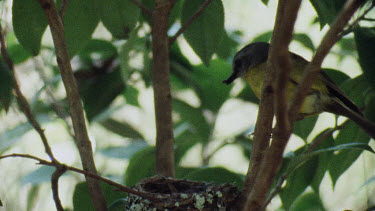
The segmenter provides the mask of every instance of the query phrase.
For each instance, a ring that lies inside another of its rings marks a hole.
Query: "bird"
[[[353,121],[368,134],[371,138],[375,139],[375,123],[365,118],[358,106],[351,101],[338,86],[324,71],[320,70],[317,77],[313,81],[311,88],[303,102],[302,106],[298,113],[298,120],[303,119],[304,117],[316,115],[323,112],[327,112],[347,117]],[[238,78],[244,78],[250,86],[257,98],[260,99],[263,82],[266,70],[266,66],[270,44],[266,42],[256,42],[247,45],[235,54],[232,65],[232,74],[225,80],[222,82],[228,85]],[[304,71],[309,64],[307,60],[300,56],[290,51],[291,71],[288,78],[286,93],[287,100],[290,100],[294,92],[301,80]]]

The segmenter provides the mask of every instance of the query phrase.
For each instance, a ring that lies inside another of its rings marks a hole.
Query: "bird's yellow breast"
[[[323,105],[324,101],[329,100],[329,96],[327,95],[327,91],[325,86],[320,80],[316,80],[313,84],[310,93],[306,97],[302,106],[299,113],[305,115],[311,115],[319,113],[323,111]],[[265,74],[266,63],[264,63],[259,65],[255,68],[249,68],[246,75],[244,77],[250,86],[256,96],[260,99],[261,94],[261,90],[263,86],[263,82]],[[302,73],[296,73],[300,68],[294,65],[290,74],[290,79],[287,83],[286,94],[287,92],[287,99],[290,100],[301,78]],[[303,71],[303,68],[300,70]]]

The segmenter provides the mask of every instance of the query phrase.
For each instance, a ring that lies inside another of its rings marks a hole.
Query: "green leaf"
[[[142,134],[141,134],[130,125],[125,122],[121,122],[111,118],[99,122],[101,123],[100,124],[108,130],[114,133],[123,137],[134,139],[143,139],[143,138]]]
[[[95,210],[92,201],[89,191],[88,186],[86,182],[81,182],[76,185],[74,190],[73,197],[73,204],[74,210],[78,211],[91,210]],[[120,191],[116,191],[116,187],[107,184],[101,181],[101,185],[106,201],[108,207],[111,204],[115,201],[126,196],[127,195]]]
[[[307,34],[301,33],[296,33],[294,34],[293,35],[293,40],[294,40],[300,43],[304,46],[309,49],[313,52],[315,51],[315,47],[311,39]]]
[[[93,60],[93,59],[97,60],[99,55],[99,59],[104,60],[106,60],[118,56],[117,50],[115,46],[112,43],[105,40],[94,39],[90,39],[85,47],[80,51],[78,55],[81,59],[86,60]],[[95,58],[92,57],[96,56],[95,57]]]
[[[32,56],[30,52],[26,50],[25,49],[21,44],[19,44],[13,32],[10,32],[6,34],[6,40],[8,53],[10,57],[14,64],[19,64],[25,61]]]
[[[368,147],[367,143],[368,143],[370,139],[368,135],[364,132],[353,122],[349,122],[349,123],[345,125],[343,129],[341,129],[339,134],[334,141],[341,146],[345,144],[349,145],[348,147],[352,149],[362,149],[360,150],[350,150],[340,151],[334,154],[331,160],[329,170],[329,172],[334,186],[338,179],[356,160],[362,152],[364,150],[372,151],[372,149]]]
[[[359,59],[359,62],[361,66],[364,73],[364,76],[371,82],[370,84],[374,89],[375,87],[373,81],[375,81],[375,60],[374,62],[375,52],[371,49],[375,49],[375,29],[373,28],[361,27],[357,27],[354,32],[355,42],[357,47]]]
[[[311,184],[312,189],[316,192],[319,193],[319,188],[322,180],[328,169],[330,161],[334,151],[328,151],[324,153],[320,153],[318,159],[318,166],[315,173],[313,180]],[[332,136],[333,135],[329,135],[324,141],[320,143],[316,150],[318,150],[326,148],[330,148],[334,146],[334,140]],[[317,140],[315,139],[320,139],[322,135],[326,135],[326,133],[331,133],[333,129],[327,129],[323,131],[318,135],[315,138],[312,142],[313,143]]]
[[[149,177],[155,174],[155,147],[148,147],[136,153],[132,156],[130,160],[124,176],[124,179],[126,186],[131,187],[133,186],[142,179],[145,178]]]
[[[224,61],[219,59],[211,60],[211,65],[208,67],[201,65],[195,67],[195,70],[192,75],[193,79],[198,83],[198,88],[197,93],[200,98],[201,102],[201,108],[208,109],[216,113],[221,107],[224,102],[228,99],[230,91],[233,85],[226,85],[221,82],[228,77],[232,73],[231,67],[228,63]]]
[[[125,89],[124,93],[123,91],[123,96],[125,97],[126,101],[127,104],[139,107],[140,106],[139,103],[138,98],[139,92],[136,88],[129,86],[128,85]]]
[[[196,88],[197,86],[197,82],[192,79],[191,72],[194,71],[192,66],[188,60],[181,52],[178,46],[177,42],[176,42],[171,46],[170,51],[170,68],[171,76],[170,74],[171,85],[174,91],[175,90],[179,90],[183,89]]]
[[[183,34],[185,38],[194,51],[200,58],[205,65],[208,66],[210,62],[212,56],[216,51],[219,43],[220,43],[224,33],[224,9],[221,0],[217,0],[211,2],[205,9],[197,19],[185,30]],[[206,0],[190,0],[184,2],[182,9],[181,20],[183,26],[187,21],[197,10]]]
[[[264,5],[267,6],[269,1],[270,0],[261,0]]]
[[[147,43],[147,39],[143,37],[143,38],[138,37],[137,32],[138,31],[132,31],[128,40],[120,47],[120,51],[119,55],[120,59],[121,75],[123,79],[124,83],[125,82],[127,81],[134,70],[142,70],[141,74],[143,73],[150,77],[151,72],[146,71],[147,68],[150,62],[149,54],[150,54],[151,49],[148,48],[149,44]],[[143,54],[143,67],[142,67],[138,69],[133,67],[130,63],[136,53],[140,53]]]
[[[12,91],[13,87],[13,78],[10,71],[8,67],[4,62],[2,58],[0,58],[0,103],[3,109],[4,107],[5,111],[8,111],[10,105],[13,97]]]
[[[20,0],[13,0],[12,15],[13,29],[16,36],[22,46],[34,56],[38,55],[40,50],[42,36],[47,26],[47,21],[44,13],[38,1],[32,0],[26,0],[28,1]]]
[[[247,130],[241,134],[236,136],[235,139],[235,143],[239,145],[241,148],[244,156],[250,160],[250,158],[252,150],[253,144],[253,140],[249,137],[250,131],[254,131],[254,126],[252,126],[251,129]]]
[[[372,108],[375,108],[375,90],[370,90],[372,91],[368,93],[365,98],[365,108],[369,108],[367,109],[365,109],[364,114],[366,117],[368,119],[374,122],[375,122],[375,110]]]
[[[318,165],[318,160],[316,157],[306,162],[305,162],[288,176],[286,180],[287,185],[283,188],[279,194],[280,197],[284,208],[288,210],[291,205],[294,201],[311,183],[314,177],[315,172]],[[290,165],[294,165],[293,159]],[[296,167],[291,167],[294,168]]]
[[[34,210],[35,206],[38,201],[37,198],[38,200],[38,194],[40,187],[39,185],[32,185],[30,189],[27,194],[27,209],[25,210],[29,211]]]
[[[20,140],[23,135],[30,131],[30,130],[34,128],[27,122],[19,124],[11,129],[6,130],[2,133],[0,135],[0,154],[1,154],[7,150],[14,144]],[[45,115],[36,115],[36,117],[37,121],[41,124],[51,121],[52,120]]]
[[[178,178],[183,178],[188,174],[200,168],[196,167],[177,167],[176,170],[175,177]]]
[[[193,133],[197,135],[200,141],[201,142],[205,143],[208,141],[211,129],[210,126],[204,117],[202,109],[198,108],[195,108],[184,102],[180,100],[176,99],[175,98],[172,105],[173,107],[173,111],[175,111],[180,115],[181,121],[182,122],[188,122],[189,126],[193,128]]]
[[[323,71],[338,85],[340,85],[345,82],[345,81],[350,79],[350,77],[344,73],[340,71],[333,69],[327,68],[323,68]]]
[[[148,145],[146,142],[142,141],[134,141],[129,144],[125,146],[108,147],[103,149],[100,149],[99,152],[100,153],[108,157],[122,159],[127,159],[131,158],[134,154],[141,150],[145,149]]]
[[[366,103],[370,105],[371,104],[371,100],[374,96],[375,89],[373,88],[372,84],[365,75],[361,75],[353,79],[349,80],[348,80],[343,83],[341,87],[344,93],[360,108],[364,107],[365,109],[361,111],[364,113],[366,118],[375,122],[375,118],[374,120],[373,115],[374,110],[373,107],[368,107],[367,108]]]
[[[290,208],[289,210],[292,211],[323,211],[327,210],[325,209],[321,200],[318,194],[313,192],[309,193],[304,194],[297,198]]]
[[[225,30],[224,29],[223,37],[216,52],[218,56],[219,57],[226,60],[231,59],[232,59],[235,53],[236,53],[236,49],[238,45],[238,42],[237,42],[229,36]]]
[[[302,120],[298,121],[295,123],[293,133],[303,139],[305,142],[306,144],[307,138],[313,129],[315,125],[318,118],[318,116],[309,116],[311,117],[306,117]]]
[[[64,27],[67,47],[70,58],[71,58],[81,50],[85,47],[85,46],[90,40],[91,36],[99,22],[99,19],[95,10],[94,0],[70,0],[68,4],[64,18]]]
[[[261,34],[255,37],[251,42],[251,43],[258,42],[270,42],[272,35],[272,31],[268,31],[266,32]]]
[[[244,182],[244,178],[243,175],[238,174],[221,167],[211,167],[207,168],[200,168],[189,173],[183,178],[187,179],[201,181],[211,182],[215,184],[218,184],[231,183],[235,185],[239,188],[242,188]]]
[[[3,205],[2,201],[0,199],[0,207],[4,206]]]
[[[95,4],[96,8],[101,20],[106,28],[110,31],[113,36],[119,39],[125,39],[129,38],[129,33],[133,30],[137,23],[140,12],[140,8],[133,3],[129,0],[95,0]]]
[[[122,93],[124,88],[125,87],[121,77],[120,68],[115,66],[115,69],[108,73],[100,73],[97,77],[86,79],[81,79],[80,90],[80,94],[81,94],[88,120],[92,122],[93,118],[108,108],[108,107],[116,97]]]
[[[331,24],[335,19],[338,13],[343,7],[346,1],[340,0],[310,0],[310,1],[317,13],[319,17],[320,26],[321,30],[326,24]]]
[[[192,147],[198,143],[199,137],[195,133],[190,130],[191,124],[187,123],[183,123],[181,124],[175,128],[174,132],[175,136],[175,160],[177,164],[180,162],[183,157]],[[181,127],[184,131],[180,133],[182,134],[178,134]]]
[[[29,173],[21,179],[21,185],[24,185],[30,183],[34,185],[39,184],[46,182],[50,182],[51,181],[51,177],[54,171],[55,171],[55,167],[49,166],[42,166],[36,170],[30,173]]]

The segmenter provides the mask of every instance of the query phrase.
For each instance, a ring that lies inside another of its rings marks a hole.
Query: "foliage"
[[[133,186],[142,179],[153,175],[155,168],[154,148],[144,134],[134,126],[130,120],[116,115],[117,110],[129,107],[143,111],[139,98],[140,92],[151,85],[151,33],[148,29],[152,27],[149,16],[129,0],[70,0],[64,18],[65,33],[69,54],[75,67],[74,72],[89,124],[104,128],[109,133],[127,140],[127,143],[102,147],[97,150],[106,160],[110,158],[130,162],[120,179],[126,186]],[[237,100],[258,104],[258,100],[247,85],[235,90],[233,85],[226,86],[220,82],[231,74],[231,61],[237,48],[245,44],[238,41],[238,33],[224,29],[224,8],[222,0],[214,0],[203,12],[183,33],[184,38],[203,63],[195,65],[183,54],[180,43],[172,43],[169,57],[172,89],[176,162],[176,177],[219,183],[231,182],[242,188],[244,176],[221,167],[207,167],[213,155],[226,145],[237,146],[243,151],[246,158],[250,158],[251,142],[248,130],[234,132],[230,138],[215,137],[215,127],[224,104],[231,100]],[[305,118],[295,124],[294,133],[304,141],[303,146],[285,155],[283,165],[278,175],[278,179],[286,179],[286,185],[278,192],[285,210],[303,210],[307,207],[319,210],[324,209],[319,193],[319,187],[325,174],[329,173],[333,186],[364,150],[371,151],[367,144],[371,139],[351,121],[338,130],[338,135],[332,135],[337,128],[322,131],[317,135],[312,133],[317,121],[317,116]],[[324,70],[359,107],[364,107],[364,113],[370,120],[375,121],[375,89],[374,84],[375,76],[374,61],[375,37],[374,22],[370,22],[371,26],[362,26],[360,21],[350,33],[354,34],[354,39],[349,36],[343,38],[338,44],[341,61],[358,53],[359,63],[363,71],[360,76],[353,78],[338,70],[332,69]],[[16,65],[31,61],[35,56],[44,58],[45,54],[52,55],[54,50],[41,43],[47,24],[44,14],[37,1],[13,0],[13,32],[8,32],[7,39],[9,54]],[[32,105],[38,120],[46,124],[57,118],[53,103],[39,96],[48,87],[56,88],[62,84],[54,63],[48,63],[50,76],[35,96]],[[205,0],[179,0],[170,14],[169,28],[184,25]],[[11,108],[17,109],[13,99],[12,89],[13,83],[9,70],[1,57],[0,62],[0,103],[2,112],[7,112]],[[320,26],[330,25],[343,5],[344,1],[320,0],[309,0],[316,11]],[[4,153],[32,128],[28,123],[21,123],[0,134],[0,154]],[[91,204],[86,183],[77,183],[72,199],[75,210],[85,210],[91,208]],[[21,184],[30,183],[34,186],[29,192],[36,191],[39,184],[47,182],[52,172],[50,168],[43,167],[23,177]],[[186,154],[196,145],[202,146],[201,167],[181,167],[181,162]],[[292,39],[312,52],[317,48],[307,33],[296,33]],[[97,39],[92,36],[100,21],[111,35],[111,39]],[[103,189],[110,204],[124,195],[103,184]],[[253,38],[253,42],[263,41],[268,42],[273,32],[269,30]],[[311,151],[307,150],[312,142],[332,131],[319,146]],[[197,104],[180,95],[189,91],[197,100]],[[225,143],[211,153],[210,144],[221,141]],[[153,1],[143,0],[142,3],[148,8],[153,9]],[[62,103],[64,115],[69,115],[66,105]],[[61,97],[57,102],[66,102],[65,97]],[[314,192],[304,192],[310,186]],[[249,123],[248,128],[253,128],[255,123]],[[266,6],[269,0],[261,0]],[[3,197],[3,204],[7,203]]]

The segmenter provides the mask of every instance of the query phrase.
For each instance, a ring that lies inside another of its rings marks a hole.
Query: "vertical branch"
[[[154,95],[156,126],[156,173],[165,176],[174,177],[174,143],[172,117],[172,104],[170,83],[169,56],[169,42],[167,33],[168,29],[168,16],[176,0],[155,0],[155,7],[152,16],[152,41],[153,59],[152,76]]]
[[[298,11],[302,0],[292,1],[284,0],[286,1],[279,1],[273,35],[271,41],[271,45],[267,65],[267,70],[273,73],[275,91],[274,96],[274,106],[277,123],[273,133],[273,139],[271,147],[267,151],[260,165],[259,172],[262,172],[262,176],[258,174],[256,178],[246,204],[246,210],[259,210],[264,209],[265,200],[278,170],[281,164],[284,149],[289,139],[292,129],[289,123],[286,112],[287,104],[286,89],[291,65],[289,55],[288,47],[291,40],[295,21],[297,17]]]
[[[50,0],[38,0],[47,18],[51,31],[55,47],[57,61],[64,85],[69,103],[70,113],[72,120],[76,143],[79,151],[84,170],[96,174],[97,172],[94,161],[92,147],[88,135],[81,100],[72,70],[66,44],[64,28],[61,18],[56,8],[54,1]],[[103,191],[98,181],[90,177],[86,177],[86,179],[93,204],[96,210],[105,211],[107,208]]]
[[[271,59],[268,59],[265,77],[264,79],[260,101],[259,106],[258,115],[254,132],[253,146],[250,158],[250,161],[248,171],[240,197],[236,205],[242,209],[244,209],[247,201],[248,196],[253,189],[255,184],[256,179],[260,170],[263,159],[265,155],[266,151],[269,146],[272,131],[272,127],[274,112],[274,91],[273,82],[276,68],[273,63]],[[274,26],[274,35],[280,28],[283,14],[285,9],[286,0],[280,0],[278,6],[277,10],[277,14]]]

